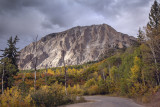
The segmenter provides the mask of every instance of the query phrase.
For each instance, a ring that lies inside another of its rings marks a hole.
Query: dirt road
[[[74,104],[63,106],[64,107],[144,107],[144,106],[137,104],[130,99],[117,97],[100,96],[99,96],[86,96],[85,98],[86,100],[90,100],[90,102],[82,103]]]

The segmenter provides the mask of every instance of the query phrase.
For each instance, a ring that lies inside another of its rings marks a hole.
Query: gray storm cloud
[[[0,49],[4,49],[6,46],[7,39],[11,36],[19,35],[20,41],[17,46],[21,49],[25,46],[32,42],[35,36],[39,34],[39,39],[40,38],[50,33],[62,31],[75,26],[82,26],[94,24],[100,24],[105,23],[110,25],[116,29],[117,31],[131,35],[136,36],[138,28],[146,25],[151,5],[154,0],[45,0],[47,1],[41,0],[0,0]]]

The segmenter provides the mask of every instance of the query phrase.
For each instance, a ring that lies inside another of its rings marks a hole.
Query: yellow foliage
[[[72,69],[69,68],[67,71],[68,75],[71,75],[72,73]]]
[[[77,75],[80,75],[83,71],[83,69],[78,70],[74,68],[72,69],[69,68],[67,71],[67,74],[70,75],[75,75],[73,76]]]
[[[33,77],[31,73],[26,73],[25,76],[25,78]]]
[[[21,97],[21,92],[17,87],[13,87],[10,89],[5,90],[3,94],[2,94],[0,98],[2,107],[11,107],[9,106],[13,107],[12,106],[16,107],[24,105],[22,106],[29,106],[32,99],[31,99],[30,95],[27,96],[23,99],[22,95]]]
[[[57,68],[56,70],[55,75],[58,76],[62,74],[60,72]]]
[[[134,59],[134,65],[131,69],[131,81],[133,82],[137,82],[139,77],[140,79],[141,77],[140,76],[141,72],[140,67],[141,65],[140,58],[137,57],[137,55]]]
[[[139,73],[140,69],[138,65],[134,65],[131,69],[131,72],[132,74],[131,78],[133,81],[138,79],[138,75],[137,74]]]
[[[31,95],[29,94],[24,98],[24,102],[26,106],[29,106],[32,100]]]
[[[98,81],[102,81],[102,80],[101,76],[98,76]]]
[[[68,93],[70,94],[79,95],[83,95],[84,92],[83,89],[80,88],[79,84],[78,84],[76,85],[75,85],[72,87],[69,85],[67,89]]]
[[[1,96],[1,102],[2,106],[6,107],[9,106],[18,106],[20,104],[21,98],[20,91],[15,87],[14,87],[10,89],[9,88],[6,90],[4,92]]]
[[[77,73],[78,75],[83,73],[85,71],[82,69],[78,70],[77,69]]]
[[[50,86],[45,86],[47,85],[41,87],[41,89],[42,91],[49,92],[49,90]]]
[[[36,88],[32,87],[29,89],[29,93],[35,92],[34,91],[34,89]]]
[[[54,71],[53,71],[50,69],[48,69],[47,73],[50,74],[55,75]]]

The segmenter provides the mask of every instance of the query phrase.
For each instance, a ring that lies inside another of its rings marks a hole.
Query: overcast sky
[[[0,0],[0,49],[5,48],[7,43],[7,39],[11,36],[19,35],[20,41],[17,46],[21,49],[32,42],[36,35],[39,35],[39,39],[40,38],[50,33],[58,32],[63,31],[72,27],[77,26],[82,26],[96,24],[101,24],[105,23],[110,25],[118,31],[124,33],[131,35],[136,37],[138,28],[145,26],[148,20],[148,16],[150,9],[151,5],[152,5],[154,0]]]

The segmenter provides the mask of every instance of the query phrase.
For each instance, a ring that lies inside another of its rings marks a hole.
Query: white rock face
[[[120,48],[127,47],[129,47],[135,39],[136,38],[118,32],[108,25],[104,24],[100,25],[96,25],[80,27],[75,27],[70,29],[63,32],[50,34],[44,37],[40,40],[37,43],[37,53],[33,44],[34,43],[32,43],[21,50],[20,59],[18,63],[20,69],[31,69],[33,68],[33,64],[31,60],[33,60],[36,56],[38,57],[37,68],[45,68],[46,64],[49,67],[56,67],[61,66],[63,65],[62,60],[62,50],[66,51],[65,52],[65,56],[64,59],[66,63],[66,65],[74,65],[86,63],[86,62],[99,60],[102,56],[108,49],[113,48],[117,46]]]

